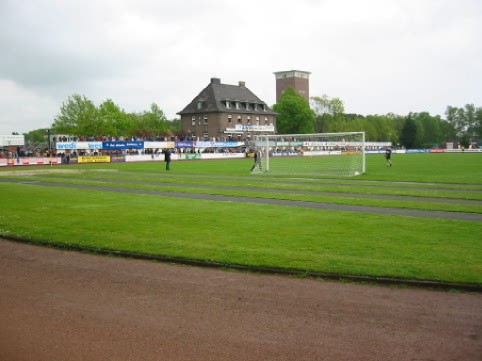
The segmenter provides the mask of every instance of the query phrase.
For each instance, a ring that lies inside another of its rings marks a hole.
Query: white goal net
[[[257,153],[257,163],[253,167],[251,173],[262,173],[292,175],[350,176],[360,175],[365,172],[365,132],[345,132],[340,133],[296,134],[264,135],[258,136],[255,142],[255,149]]]

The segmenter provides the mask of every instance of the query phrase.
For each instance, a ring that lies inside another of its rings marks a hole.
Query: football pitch
[[[190,260],[259,269],[276,269],[318,274],[430,281],[482,285],[482,154],[461,154],[415,154],[393,155],[393,167],[386,167],[383,155],[367,155],[367,174],[349,178],[335,178],[292,175],[249,174],[253,160],[178,161],[172,163],[170,172],[166,172],[163,162],[132,163],[0,168],[0,188],[1,196],[0,237],[77,249],[122,252],[133,255],[149,255],[175,260]]]

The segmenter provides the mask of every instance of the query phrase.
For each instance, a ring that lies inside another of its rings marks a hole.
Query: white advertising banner
[[[25,144],[24,135],[0,135],[0,146],[4,147],[19,146],[24,146]]]

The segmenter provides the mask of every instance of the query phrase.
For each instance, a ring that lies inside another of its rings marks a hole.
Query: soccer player
[[[390,147],[387,147],[385,151],[385,155],[387,167],[392,166],[391,155],[392,151]]]
[[[168,149],[167,148],[164,152],[165,159],[166,165],[166,171],[168,171],[170,170],[171,156],[171,151]]]

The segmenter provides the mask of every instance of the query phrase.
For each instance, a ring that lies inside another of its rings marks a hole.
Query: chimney
[[[211,78],[211,84],[216,84],[220,85],[221,83],[221,79],[219,78]]]
[[[244,89],[245,85],[245,82],[243,81],[239,81],[239,87],[243,87]]]

